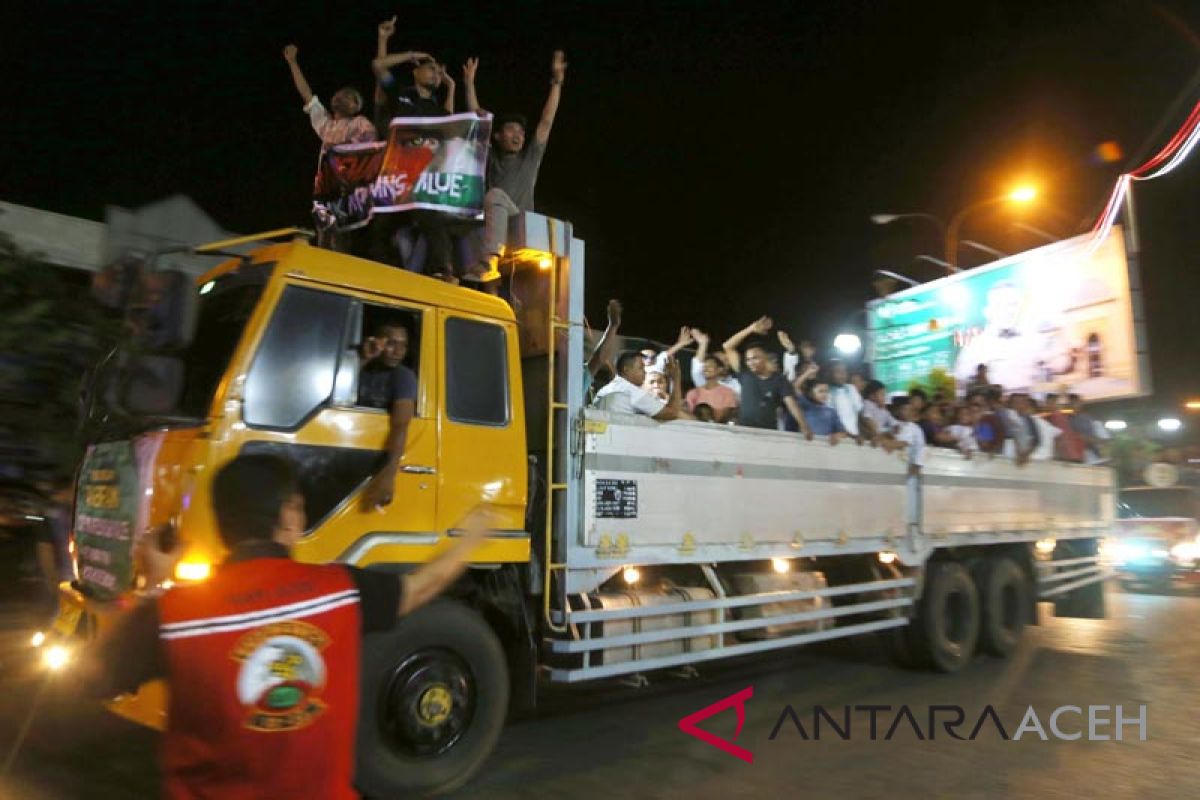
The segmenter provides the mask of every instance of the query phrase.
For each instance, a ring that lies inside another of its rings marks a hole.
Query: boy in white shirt
[[[956,409],[955,416],[955,423],[946,428],[946,432],[954,438],[958,449],[966,458],[970,458],[980,449],[974,434],[973,422],[971,409],[965,406],[961,406]]]

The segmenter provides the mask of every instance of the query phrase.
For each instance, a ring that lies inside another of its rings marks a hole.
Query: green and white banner
[[[79,477],[75,508],[74,535],[79,579],[99,599],[112,599],[131,587],[134,573],[133,544],[145,527],[152,495],[151,469],[163,436],[149,433],[132,442],[123,441],[98,444],[88,448]]]
[[[891,391],[906,391],[912,381],[922,381],[936,368],[955,376],[962,388],[981,364],[987,367],[990,381],[1007,391],[1072,392],[1092,401],[1147,394],[1149,379],[1130,292],[1130,276],[1121,228],[1115,227],[1103,241],[1096,242],[1090,234],[1042,247],[891,295],[869,304],[870,357],[876,377]]]
[[[396,118],[391,121],[386,142],[339,145],[331,148],[323,155],[314,189],[314,205],[317,213],[339,229],[348,230],[366,224],[373,214],[425,209],[467,218],[481,216],[492,117],[468,113],[442,117]]]

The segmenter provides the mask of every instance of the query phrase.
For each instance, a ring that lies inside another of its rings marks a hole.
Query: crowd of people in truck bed
[[[1007,393],[989,380],[986,366],[981,364],[967,386],[931,393],[919,388],[889,395],[883,383],[870,377],[869,363],[852,369],[839,359],[818,363],[815,349],[807,340],[797,344],[765,315],[731,336],[716,348],[707,332],[683,326],[676,342],[666,350],[616,352],[622,308],[615,299],[608,305],[608,325],[588,363],[590,402],[608,412],[645,415],[660,421],[681,419],[796,432],[810,439],[820,435],[833,445],[846,440],[893,450],[907,448],[910,463],[922,464],[926,447],[955,449],[966,458],[1006,456],[1020,464],[1053,459],[1078,463],[1100,463],[1106,433],[1102,424],[1087,412],[1077,394],[1048,394],[1040,402],[1026,392]],[[679,353],[691,352],[689,388],[681,371]],[[602,386],[598,379],[611,376]]]

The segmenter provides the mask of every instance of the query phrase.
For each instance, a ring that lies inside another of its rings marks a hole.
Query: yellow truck
[[[1105,572],[1096,550],[1113,517],[1113,483],[1107,469],[1055,463],[1016,464],[933,452],[918,479],[899,455],[780,432],[610,414],[585,407],[584,246],[567,223],[527,212],[513,221],[504,274],[509,301],[312,245],[288,231],[195,249],[226,259],[184,292],[194,313],[169,312],[145,323],[159,333],[155,346],[115,353],[101,370],[92,413],[93,442],[80,469],[75,517],[76,580],[63,586],[56,631],[64,647],[83,647],[146,587],[133,558],[133,539],[169,521],[188,544],[175,581],[203,581],[222,557],[208,498],[214,469],[239,452],[278,453],[300,467],[310,528],[293,552],[297,559],[400,571],[430,559],[453,540],[455,522],[477,503],[488,502],[505,518],[449,596],[365,642],[356,781],[370,797],[447,790],[466,782],[493,749],[510,706],[532,706],[540,683],[679,676],[708,661],[852,635],[875,636],[903,662],[955,672],[979,653],[1011,654],[1041,598],[1068,615],[1100,616]],[[360,344],[376,322],[401,317],[410,332],[409,366],[418,374],[418,398],[391,506],[365,508],[361,493],[380,460],[389,422],[385,412],[356,406]],[[115,712],[161,728],[168,707],[161,684],[111,701]]]

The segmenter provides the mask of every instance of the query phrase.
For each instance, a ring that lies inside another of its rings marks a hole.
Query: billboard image
[[[965,271],[872,302],[867,309],[875,377],[891,391],[905,391],[913,381],[922,381],[936,368],[952,374],[963,388],[981,363],[987,366],[990,382],[1009,392],[1075,392],[1089,400],[1114,399],[1147,393],[1130,292],[1130,277],[1121,229],[1116,225],[1098,247],[1090,234],[1028,251],[985,266]]]

